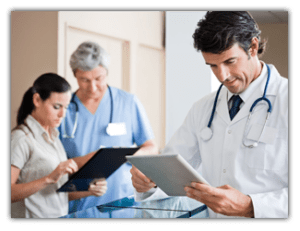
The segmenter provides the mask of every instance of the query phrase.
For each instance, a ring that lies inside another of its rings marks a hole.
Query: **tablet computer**
[[[58,192],[62,192],[83,191],[87,191],[91,182],[96,179],[103,178],[108,178],[112,174],[123,164],[127,161],[125,156],[132,155],[140,148],[100,148],[94,155],[90,160],[88,160],[86,164],[80,168],[77,172],[70,176],[69,180],[56,191]]]
[[[149,178],[169,196],[186,196],[186,192],[184,190],[184,186],[190,186],[191,182],[201,182],[209,185],[207,181],[179,154],[172,155],[152,155],[130,156],[126,156],[127,160],[130,162]]]

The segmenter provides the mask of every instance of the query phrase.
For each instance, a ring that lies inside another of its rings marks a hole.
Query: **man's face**
[[[97,67],[90,71],[84,71],[80,70],[80,69],[76,70],[75,76],[77,80],[79,87],[79,91],[84,97],[96,99],[103,95],[103,94],[107,88],[107,71],[104,67],[100,66]]]
[[[254,55],[247,55],[245,51],[236,43],[229,49],[225,51],[220,54],[217,54],[202,52],[202,54],[206,62],[206,64],[210,66],[213,72],[220,82],[224,84],[228,89],[231,92],[235,94],[239,94],[244,91],[255,78],[258,77],[257,72],[258,72],[255,57],[257,58],[256,54]]]

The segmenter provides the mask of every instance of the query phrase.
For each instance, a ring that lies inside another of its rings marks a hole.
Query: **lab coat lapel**
[[[280,74],[279,73],[276,68],[272,65],[269,65],[271,72],[270,80],[269,85],[267,89],[266,95],[268,96],[266,97],[271,96],[276,96],[278,93],[279,85],[278,81],[279,83],[279,78],[281,78]]]
[[[216,111],[221,118],[228,124],[231,122],[229,114],[227,98],[227,91],[228,91],[226,87],[224,86],[223,86],[219,96],[218,103],[216,109]]]
[[[234,118],[231,122],[233,124],[246,117],[249,115],[251,106],[253,105],[254,101],[263,96],[265,85],[267,78],[264,78],[262,82],[258,88],[254,91]],[[276,95],[278,90],[277,77],[278,79],[279,74],[278,72],[273,65],[269,65],[271,70],[271,74],[269,84],[267,90],[266,96]],[[258,103],[253,112],[253,114],[263,109],[267,111],[267,109],[268,105],[267,105],[264,100],[262,103]]]
[[[263,96],[263,88],[262,90],[260,86],[259,88],[257,88],[245,103],[243,106],[236,115],[231,122],[233,124],[246,117],[249,115],[251,106],[252,106],[255,100]],[[260,110],[265,107],[262,105],[257,105],[255,108],[255,112]]]

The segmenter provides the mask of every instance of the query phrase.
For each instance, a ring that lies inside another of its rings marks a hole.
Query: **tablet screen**
[[[130,162],[149,178],[169,196],[184,196],[187,194],[184,190],[184,186],[190,186],[190,182],[201,182],[207,184],[209,183],[180,155],[176,154],[172,155],[154,155],[132,156],[127,156],[128,161]]]

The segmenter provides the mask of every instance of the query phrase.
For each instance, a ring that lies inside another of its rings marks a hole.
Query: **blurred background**
[[[46,72],[54,72],[66,78],[72,84],[72,91],[77,91],[77,83],[69,65],[69,59],[71,54],[82,41],[96,41],[111,55],[108,78],[109,84],[137,95],[144,106],[155,134],[155,140],[161,150],[182,123],[193,103],[205,95],[215,90],[219,85],[209,67],[205,65],[201,54],[194,49],[192,36],[199,20],[205,15],[206,11],[66,11],[11,11],[11,129],[16,125],[16,114],[24,93],[33,83],[36,78]],[[267,63],[275,65],[281,75],[288,77],[288,11],[250,11],[262,31],[262,38],[268,39],[266,54],[261,59]]]

